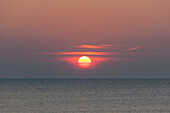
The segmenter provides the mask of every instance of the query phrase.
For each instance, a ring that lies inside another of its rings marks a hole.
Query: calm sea
[[[0,113],[170,113],[170,79],[4,79],[0,81]]]

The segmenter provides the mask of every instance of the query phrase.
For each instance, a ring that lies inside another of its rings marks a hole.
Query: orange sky
[[[0,28],[4,35],[6,36],[4,40],[11,40],[15,45],[21,41],[28,46],[31,44],[35,46],[48,46],[48,44],[57,45],[64,44],[68,45],[84,44],[96,44],[125,43],[137,45],[144,44],[148,45],[161,42],[166,43],[169,39],[168,33],[169,35],[170,17],[170,12],[169,14],[170,6],[170,0],[104,0],[87,0],[83,1],[77,0],[70,1],[70,0],[16,0],[11,1],[5,0],[1,0],[1,18],[0,23],[2,27]],[[16,38],[9,36],[7,35],[16,35]],[[52,49],[54,49],[57,47],[53,46]],[[41,40],[41,42],[37,43],[36,42]]]
[[[144,59],[139,59],[144,61],[149,60],[148,56],[155,57],[156,54],[159,60],[163,59],[170,60],[166,58],[170,55],[170,48],[169,44],[170,40],[170,6],[170,0],[82,0],[14,0],[0,0],[0,52],[3,53],[1,60],[6,61],[7,64],[11,60],[12,55],[14,62],[19,56],[23,60],[27,58],[21,55],[26,54],[29,52],[60,52],[90,52],[88,51],[95,52],[99,51],[102,52],[120,52],[139,49],[140,53],[136,53],[136,57],[140,55],[147,57]],[[110,45],[113,46],[109,49],[106,49],[100,45]],[[89,47],[92,48],[97,47],[102,49],[88,49]],[[126,47],[119,47],[116,45],[122,45]],[[28,57],[29,61],[30,61],[32,57]],[[84,46],[81,45],[86,45],[86,50]]]

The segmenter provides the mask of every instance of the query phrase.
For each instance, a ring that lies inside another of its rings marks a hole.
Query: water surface
[[[0,113],[170,113],[170,79],[0,79]]]

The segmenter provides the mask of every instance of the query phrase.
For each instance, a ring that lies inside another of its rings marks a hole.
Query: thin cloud
[[[141,46],[136,46],[136,47],[125,49],[121,51],[127,52],[131,52],[139,50],[143,47]]]
[[[81,45],[79,46],[74,46],[77,48],[83,48],[96,49],[109,48],[113,45]]]
[[[112,55],[110,56],[119,55],[121,54],[117,52],[46,52],[42,54],[51,55],[59,55],[63,56],[61,55],[69,56],[73,56],[86,55],[99,56],[107,56]]]
[[[138,46],[130,48],[130,46],[128,49],[127,45],[101,45],[95,46],[97,45],[93,46],[95,45],[79,45],[81,46],[76,46],[74,47],[81,48],[95,49],[106,48],[111,48],[109,49],[118,48],[114,50],[115,51],[111,50],[106,52],[92,51],[80,52],[80,51],[64,52],[45,52],[42,54],[48,55],[63,56],[78,56],[83,55],[98,56],[119,56],[124,55],[124,53],[128,52],[132,52],[140,50],[142,47],[143,46]]]

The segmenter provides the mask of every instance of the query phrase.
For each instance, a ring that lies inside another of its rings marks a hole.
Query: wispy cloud
[[[120,53],[118,52],[46,52],[43,54],[50,55],[60,55],[71,56],[75,56],[79,55],[77,56],[82,55],[87,55],[98,56],[102,56],[115,55],[120,55]]]
[[[131,52],[139,50],[143,47],[141,46],[136,46],[136,47],[125,49],[121,50],[124,52]]]
[[[126,45],[81,45],[79,46],[74,46],[77,48],[83,48],[81,49],[85,48],[89,50],[87,51],[88,50],[84,51],[78,51],[62,52],[45,52],[42,54],[48,55],[63,56],[78,56],[83,55],[98,56],[123,56],[128,53],[125,52],[134,52],[138,51],[142,48],[144,47],[140,46],[134,46],[134,47]],[[98,51],[102,48],[106,48],[107,51],[103,52],[104,51]],[[97,49],[98,50],[93,50],[93,49]]]
[[[109,48],[113,45],[81,45],[79,46],[74,46],[77,48],[83,48],[96,49]]]

